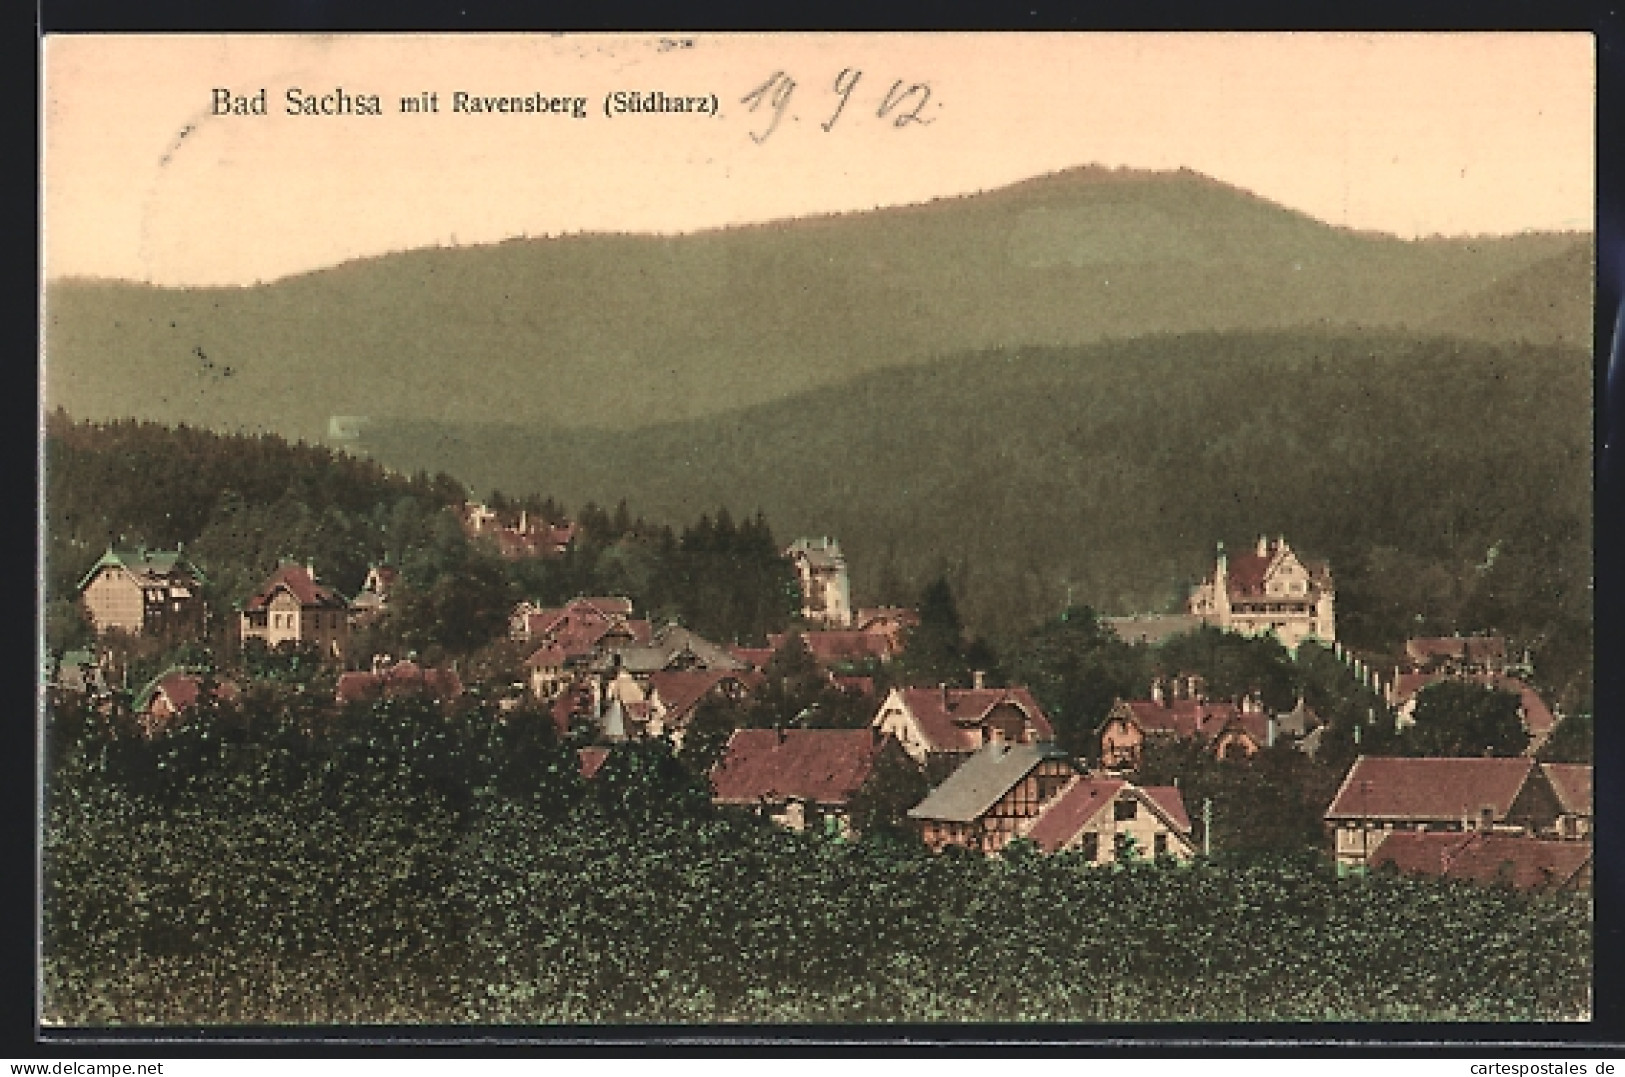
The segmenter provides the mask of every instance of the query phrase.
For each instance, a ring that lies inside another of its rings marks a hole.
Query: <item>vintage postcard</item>
[[[1592,325],[1595,54],[1589,34],[62,35],[44,40],[43,115],[40,1013],[48,1029],[420,1025],[533,1029],[757,1025],[960,1026],[1587,1021],[1592,1005]]]

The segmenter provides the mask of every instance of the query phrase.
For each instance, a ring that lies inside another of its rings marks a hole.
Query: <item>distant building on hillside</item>
[[[317,582],[312,565],[285,562],[242,607],[240,613],[240,639],[244,644],[256,639],[273,649],[284,643],[313,644],[326,659],[342,659],[348,650],[350,625],[348,603],[332,589]]]
[[[1334,589],[1329,567],[1323,562],[1300,560],[1282,537],[1272,541],[1261,536],[1255,549],[1230,560],[1220,543],[1214,573],[1189,596],[1188,612],[1203,622],[1241,635],[1272,635],[1290,650],[1309,638],[1328,645],[1335,643]]]
[[[118,550],[110,547],[79,583],[82,606],[98,635],[117,630],[132,635],[157,635],[172,632],[194,632],[202,627],[205,607],[200,592],[203,575],[185,559],[181,550],[158,551],[141,548]]]
[[[836,540],[824,537],[817,539],[800,538],[784,551],[796,571],[802,597],[801,616],[808,621],[841,628],[851,626],[853,619],[849,578],[845,559]]]
[[[388,597],[398,576],[398,569],[387,564],[372,564],[361,590],[350,603],[352,625],[361,625],[377,619],[387,607]]]
[[[969,689],[950,688],[945,685],[927,688],[904,687],[891,689],[870,724],[897,739],[905,751],[934,774],[945,773],[989,743],[1036,743],[1053,741],[1053,727],[1030,691],[1024,687],[986,688],[979,677],[976,687]]]

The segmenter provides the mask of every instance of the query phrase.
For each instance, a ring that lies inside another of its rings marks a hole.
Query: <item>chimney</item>
[[[948,688],[945,682],[939,682],[939,686],[941,702],[941,707],[945,712],[949,710],[949,697]]]
[[[973,672],[973,684],[975,689],[980,690],[984,689],[985,685],[985,671],[978,670]]]
[[[1266,747],[1274,747],[1276,740],[1277,723],[1275,718],[1272,714],[1267,720],[1266,731]]]
[[[787,733],[785,728],[782,723],[775,726],[775,731],[778,743],[782,745],[787,741]]]
[[[1269,551],[1267,537],[1260,535],[1257,542],[1256,552],[1258,557],[1262,558],[1267,556]]]
[[[1160,704],[1166,706],[1166,702],[1163,693],[1161,677],[1153,678],[1151,685],[1151,698],[1154,703]]]
[[[307,575],[313,583],[316,582],[316,575],[314,570],[312,561],[307,558],[304,566]]]

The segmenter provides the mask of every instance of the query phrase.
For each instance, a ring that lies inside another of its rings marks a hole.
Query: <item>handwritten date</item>
[[[874,116],[900,130],[914,124],[927,125],[935,121],[924,114],[932,98],[932,88],[928,82],[906,83],[897,78],[878,100]],[[750,132],[750,138],[759,145],[773,134],[787,113],[798,86],[797,80],[780,69],[740,99],[752,114],[765,109],[766,126],[758,132]],[[836,99],[828,118],[819,124],[826,134],[833,130],[849,105],[853,102],[864,76],[863,70],[847,67],[834,78],[832,89]]]

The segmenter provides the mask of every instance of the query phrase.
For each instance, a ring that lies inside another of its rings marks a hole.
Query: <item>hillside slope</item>
[[[46,293],[47,401],[87,420],[131,417],[314,438],[326,436],[330,415],[626,427],[716,414],[830,385],[879,368],[925,362],[943,353],[999,347],[1065,346],[1147,333],[1332,325],[1450,328],[1452,332],[1501,340],[1526,323],[1537,340],[1588,338],[1591,237],[1570,235],[1408,242],[1336,229],[1199,175],[1082,169],[983,194],[917,206],[672,237],[602,235],[519,241],[481,248],[423,250],[367,260],[247,289],[176,290],[112,282],[56,281]],[[1486,305],[1499,315],[1493,326],[1473,312]]]
[[[980,353],[889,372],[724,416],[622,432],[412,423],[377,427],[367,443],[372,454],[395,467],[445,469],[483,490],[550,493],[571,505],[627,499],[636,512],[681,521],[726,504],[736,514],[762,509],[782,534],[831,534],[841,538],[862,598],[946,570],[963,595],[966,612],[983,630],[1012,630],[1060,610],[1069,595],[1113,613],[1172,607],[1210,564],[1215,541],[1246,544],[1260,532],[1283,533],[1301,550],[1330,558],[1339,584],[1340,621],[1352,637],[1389,637],[1404,609],[1448,630],[1458,616],[1539,636],[1554,621],[1589,617],[1591,368],[1584,352],[1546,346],[1509,346],[1376,335],[1279,332],[1146,338],[1077,348]]]

